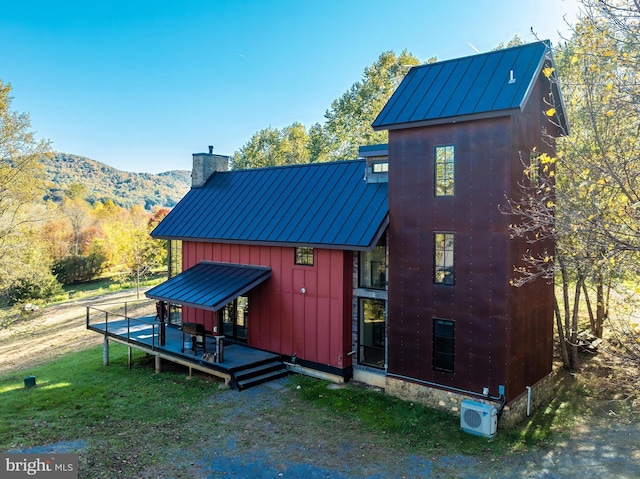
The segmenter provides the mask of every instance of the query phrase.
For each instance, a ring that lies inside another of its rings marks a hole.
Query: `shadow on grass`
[[[493,457],[551,445],[561,436],[561,432],[574,423],[576,417],[584,407],[584,401],[580,399],[580,386],[568,373],[558,373],[554,387],[557,393],[548,405],[536,411],[529,420],[512,428],[499,428],[497,436],[491,439],[471,435],[461,431],[459,417],[450,413],[405,401],[382,393],[351,385],[335,390],[327,389],[327,382],[295,375],[292,380],[304,400],[324,409],[355,420],[376,435],[388,435],[397,444],[401,444],[408,453],[416,450],[447,454],[457,454],[477,456],[488,454]]]
[[[583,387],[567,371],[561,370],[556,373],[553,386],[555,393],[554,397],[545,405],[534,411],[530,418],[516,428],[520,437],[523,446],[532,447],[544,446],[553,444],[570,426],[574,425],[578,418],[587,409],[585,404]]]

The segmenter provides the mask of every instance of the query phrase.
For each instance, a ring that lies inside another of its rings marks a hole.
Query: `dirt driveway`
[[[5,374],[14,370],[45,363],[52,358],[70,352],[101,344],[102,340],[101,336],[86,329],[86,307],[136,301],[136,293],[129,291],[124,291],[48,307],[41,311],[32,313],[33,318],[15,323],[7,328],[0,328],[0,374]]]
[[[149,471],[142,477],[157,478],[375,478],[525,478],[548,479],[573,478],[608,478],[635,479],[640,477],[640,426],[636,423],[622,423],[605,408],[585,424],[577,426],[555,445],[506,457],[430,456],[404,456],[388,444],[359,437],[349,431],[349,425],[327,418],[326,424],[311,428],[306,420],[304,406],[300,406],[283,420],[281,411],[291,403],[293,391],[286,387],[286,379],[241,392],[229,391],[216,395],[216,408],[223,408],[230,426],[216,435],[207,431],[197,449],[186,451],[177,444],[168,443],[166,453],[172,462]],[[44,309],[36,320],[22,322],[0,330],[0,374],[42,363],[66,352],[102,343],[102,337],[85,329],[85,306],[135,300],[135,294],[124,292]],[[71,444],[45,445],[22,452],[81,452],[85,446],[81,441]],[[278,421],[269,420],[276,408]]]

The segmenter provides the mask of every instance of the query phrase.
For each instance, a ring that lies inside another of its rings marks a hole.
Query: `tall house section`
[[[540,280],[519,289],[510,285],[514,269],[530,246],[524,239],[510,239],[509,224],[514,219],[504,214],[507,198],[519,197],[524,167],[533,151],[550,151],[547,135],[555,136],[560,133],[544,114],[550,100],[562,101],[558,90],[542,71],[553,63],[547,42],[539,42],[514,48],[412,68],[373,124],[374,129],[389,129],[389,201],[388,378],[472,394],[489,391],[487,396],[498,397],[501,393],[510,402],[552,372],[553,284]],[[553,244],[535,246],[552,250]]]

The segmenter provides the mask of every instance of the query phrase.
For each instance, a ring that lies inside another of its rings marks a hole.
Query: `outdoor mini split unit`
[[[460,426],[463,431],[473,434],[489,438],[493,438],[496,434],[497,430],[497,409],[492,406],[468,400],[463,400],[461,404]]]

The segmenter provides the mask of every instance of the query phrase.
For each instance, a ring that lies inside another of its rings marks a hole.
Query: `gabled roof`
[[[154,238],[248,244],[307,246],[359,250],[372,248],[388,221],[387,183],[368,184],[364,181],[365,162],[361,160],[232,171],[214,173],[203,187],[191,189],[151,234]]]
[[[265,267],[252,266],[210,262],[203,261],[161,284],[151,289],[145,293],[148,298],[156,299],[207,310],[216,311],[235,299],[271,277],[271,268]]]
[[[413,67],[408,73],[372,125],[375,130],[404,128],[445,123],[469,119],[509,115],[513,110],[521,110],[526,103],[536,80],[545,64],[554,65],[548,41],[528,44],[467,57]],[[564,113],[562,98],[556,84],[554,94],[562,105],[560,115]],[[562,115],[560,120],[568,133],[565,121]]]

